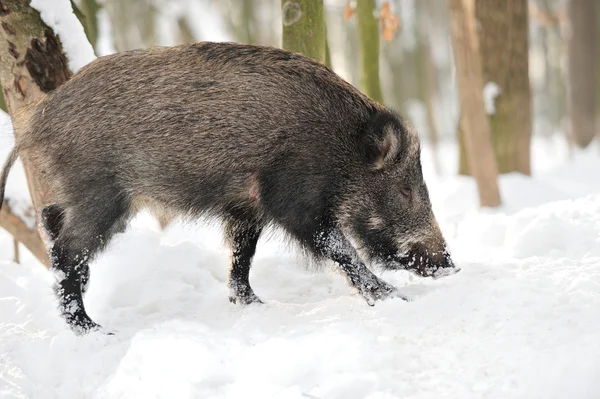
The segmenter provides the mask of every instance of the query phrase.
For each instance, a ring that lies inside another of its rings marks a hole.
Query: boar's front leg
[[[263,227],[253,218],[244,218],[239,215],[237,217],[233,216],[226,220],[225,227],[225,231],[226,237],[232,252],[232,256],[228,283],[229,291],[229,298],[230,302],[243,304],[258,303],[263,303],[255,294],[249,283],[249,275],[252,259],[255,253],[257,243]]]
[[[316,248],[321,254],[337,263],[347,278],[352,287],[356,288],[370,306],[374,306],[375,301],[393,297],[398,297],[408,302],[408,298],[400,294],[397,288],[380,279],[370,271],[360,259],[355,249],[339,230],[333,229],[319,232],[315,237],[315,242]]]

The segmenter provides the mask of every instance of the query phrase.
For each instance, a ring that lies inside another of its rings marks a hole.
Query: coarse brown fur
[[[53,267],[63,273],[56,284],[63,314],[71,326],[84,332],[96,326],[84,312],[81,294],[87,280],[88,260],[106,245],[114,233],[121,230],[138,209],[145,206],[195,218],[206,214],[222,218],[233,251],[230,300],[246,303],[260,301],[249,286],[248,273],[258,238],[266,224],[278,225],[316,257],[333,259],[369,303],[395,294],[396,290],[370,273],[350,242],[354,242],[370,258],[394,268],[409,268],[429,276],[441,268],[454,268],[433,214],[421,172],[419,142],[416,133],[395,114],[365,96],[326,67],[306,57],[275,48],[224,43],[200,43],[182,46],[125,52],[98,59],[18,116],[16,127],[21,133],[17,146],[39,170],[48,175],[56,202],[41,215],[55,242],[52,251]]]

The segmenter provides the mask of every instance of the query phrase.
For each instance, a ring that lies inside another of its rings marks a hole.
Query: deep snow
[[[12,239],[0,231],[0,397],[5,398],[439,398],[600,398],[600,189],[600,157],[596,146],[569,159],[563,140],[549,141],[535,141],[535,179],[511,174],[500,180],[505,206],[500,210],[477,210],[475,187],[471,179],[433,175],[428,151],[422,155],[434,207],[457,264],[464,269],[458,275],[435,281],[411,277],[403,272],[382,274],[386,280],[400,287],[414,301],[389,300],[370,307],[350,289],[332,266],[319,273],[305,267],[306,261],[275,235],[261,240],[251,276],[253,287],[266,304],[243,307],[228,303],[226,283],[228,256],[217,224],[176,224],[163,233],[149,215],[138,216],[127,233],[119,235],[92,267],[91,285],[85,301],[91,316],[115,335],[92,334],[77,338],[62,324],[50,288],[52,276],[26,253],[22,265],[12,264]],[[22,170],[15,169],[10,179],[9,197],[23,197],[24,184]],[[0,120],[0,156],[4,158],[10,147],[10,128],[4,115]],[[456,147],[443,145],[445,171],[454,171]]]

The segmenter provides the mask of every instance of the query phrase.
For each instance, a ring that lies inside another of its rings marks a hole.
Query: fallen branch
[[[0,211],[0,226],[13,236],[17,240],[23,244],[44,266],[49,267],[49,262],[46,245],[37,230],[32,230],[15,214],[11,211],[10,207],[5,200]]]

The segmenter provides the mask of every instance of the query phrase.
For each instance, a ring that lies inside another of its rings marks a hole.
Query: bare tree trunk
[[[15,263],[20,264],[20,260],[19,241],[15,238],[13,238],[13,259]]]
[[[154,46],[156,44],[155,19],[155,9],[151,0],[105,0],[104,5],[111,19],[115,46],[118,51],[123,51]]]
[[[477,0],[475,7],[476,18],[479,24],[478,34],[480,44],[483,78],[485,83],[492,83],[498,86],[500,93],[494,100],[495,112],[489,116],[493,146],[499,173],[507,173],[517,171],[527,175],[531,175],[530,158],[530,147],[532,131],[532,109],[529,76],[529,57],[528,38],[529,34],[528,17],[528,0]],[[459,173],[464,174],[470,173],[464,152],[465,146],[461,145]]]
[[[330,52],[329,41],[327,37],[327,31],[326,29],[326,34],[325,36],[326,40],[325,47],[326,45],[325,54],[325,60],[324,62],[326,66],[332,69],[331,57]]]
[[[43,264],[48,268],[50,264],[47,254],[47,249],[45,244],[37,230],[31,228],[25,223],[18,216],[12,212],[8,201],[5,201],[0,212],[0,226],[15,238],[15,240],[20,242]]]
[[[581,148],[587,147],[593,139],[596,133],[595,123],[596,113],[596,92],[594,83],[596,78],[596,34],[597,0],[570,0],[568,8],[570,27],[570,34],[568,40],[568,70],[569,80],[568,91],[569,95],[570,133],[576,145]]]
[[[259,24],[255,10],[264,7],[269,7],[270,5],[257,4],[258,0],[245,0],[241,1],[220,2],[219,6],[222,7],[221,12],[224,18],[224,22],[228,25],[228,28],[238,42],[248,44],[256,44],[261,42],[257,40],[257,31],[262,28]]]
[[[88,40],[96,51],[97,46],[98,36],[98,23],[97,16],[100,6],[96,0],[81,0],[81,10],[84,15],[84,23],[82,23]]]
[[[39,12],[30,7],[28,0],[0,0],[0,20],[2,27],[0,34],[4,40],[0,40],[0,80],[10,116],[26,105],[39,99],[45,92],[49,92],[70,78],[71,73],[67,65],[67,61],[59,42],[50,28],[41,21]],[[20,241],[43,263],[49,265],[45,246],[37,231],[31,229],[11,211],[6,202],[0,213],[0,225]],[[52,203],[51,192],[41,175],[28,163],[26,158],[21,157],[27,176],[30,194],[37,215],[45,205]],[[19,135],[20,131],[15,131],[15,135]]]
[[[255,7],[252,0],[246,0],[242,2],[242,18],[241,23],[243,24],[246,40],[245,42],[249,44],[255,44],[256,40],[253,33],[254,24],[256,19],[254,15],[254,11]]]
[[[490,115],[491,134],[498,166],[500,174],[516,171],[530,175],[530,146],[532,126],[531,95],[529,77],[529,58],[528,37],[529,33],[527,0],[477,0],[475,8],[476,17],[480,27],[478,31],[479,36],[484,83],[492,82],[498,86],[501,91],[494,101],[495,112]]]
[[[381,89],[379,73],[379,32],[378,21],[374,14],[377,12],[375,0],[357,0],[356,11],[356,15],[358,34],[360,46],[360,86],[362,91],[372,99],[383,105],[383,95]]]
[[[194,35],[189,24],[187,19],[183,16],[178,18],[177,22],[178,28],[178,43],[182,44],[193,43],[195,40]]]
[[[565,76],[561,60],[566,47],[563,42],[561,31],[560,21],[555,15],[557,6],[555,0],[538,0],[541,10],[547,15],[552,16],[552,23],[545,25],[539,27],[547,73],[545,75],[545,90],[541,95],[547,104],[547,110],[544,117],[548,118],[554,131],[558,131],[565,132],[564,123],[567,112],[567,100]],[[571,142],[570,137],[567,133],[567,140]]]
[[[595,53],[596,58],[596,116],[595,120],[596,122],[595,126],[596,132],[596,137],[600,140],[600,58],[599,60],[600,54],[600,6],[596,5],[596,55]]]
[[[325,64],[326,60],[326,34],[324,9],[322,0],[282,0],[282,19],[283,27],[282,44],[285,49],[303,54],[320,62]]]
[[[464,141],[465,140],[462,120],[463,116],[462,109],[459,112],[459,118],[457,126],[457,138],[459,146],[459,160],[458,175],[468,176],[470,175],[470,168],[468,162],[468,157],[466,147]]]
[[[482,92],[483,86],[478,37],[476,29],[473,0],[449,0],[450,9],[451,31],[453,43],[453,51],[456,67],[459,89],[459,94],[462,113],[462,127],[464,131],[464,142],[469,164],[477,183],[481,206],[498,206],[501,202],[497,180],[498,172],[491,143],[489,121],[485,112]]]
[[[436,87],[436,72],[431,53],[430,37],[427,27],[432,21],[428,18],[429,13],[429,9],[432,5],[430,0],[416,2],[418,22],[416,25],[418,41],[417,46],[417,70],[420,96],[425,107],[429,138],[433,160],[434,168],[438,175],[442,174],[438,145],[439,141],[435,117],[434,102]]]

